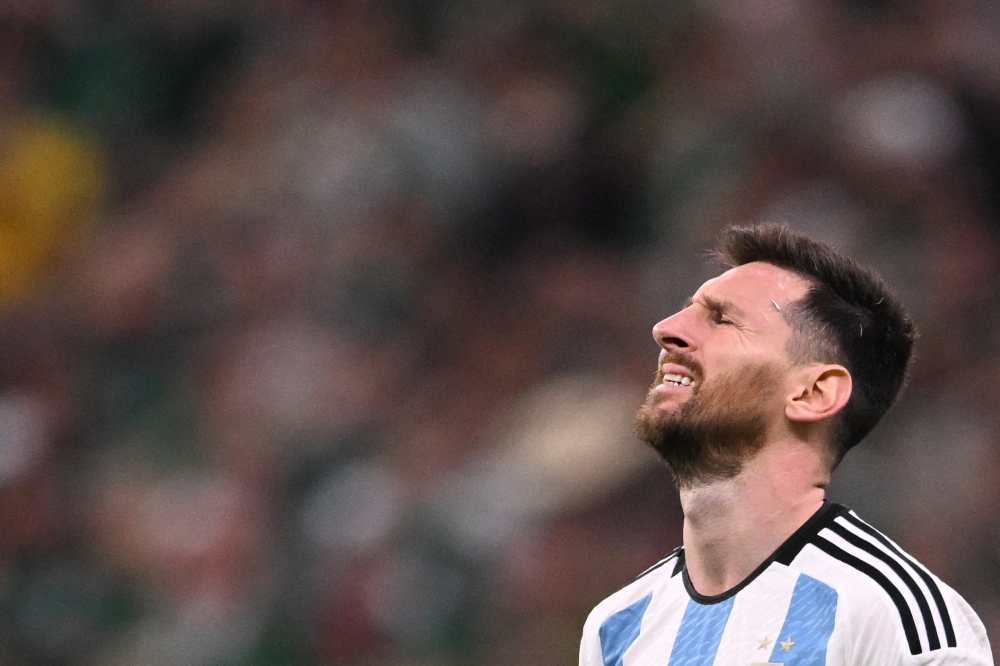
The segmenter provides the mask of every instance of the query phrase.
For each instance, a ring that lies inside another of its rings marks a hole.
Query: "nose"
[[[691,308],[686,308],[655,324],[652,330],[652,334],[657,343],[666,351],[677,350],[691,351],[695,346],[695,332],[690,317],[686,315]]]

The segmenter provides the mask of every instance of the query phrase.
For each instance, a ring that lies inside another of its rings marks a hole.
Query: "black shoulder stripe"
[[[948,647],[957,647],[956,637],[948,609],[938,585],[927,571],[911,557],[899,548],[877,530],[866,523],[856,516],[847,512],[843,517],[852,524],[873,537],[898,556],[908,562],[922,579],[933,597],[944,626],[945,636]]]
[[[847,508],[827,500],[819,510],[786,540],[772,556],[771,560],[787,566],[794,560],[805,546],[810,543],[817,533],[830,524],[839,516],[847,512]]]
[[[916,601],[923,619],[928,639],[928,647],[931,651],[941,648],[940,640],[931,610],[925,594],[919,587],[914,579],[896,559],[877,546],[855,534],[843,526],[835,522],[828,528],[849,543],[873,556],[888,565],[897,576],[906,584]]]
[[[685,551],[681,547],[677,554],[675,566],[671,574],[671,578],[675,576],[683,571],[685,567]]]
[[[843,550],[819,535],[812,543],[818,548],[832,557],[852,567],[865,574],[884,589],[896,606],[900,616],[911,655],[918,655],[921,651],[919,638],[913,618],[908,605],[900,592],[878,569]]]
[[[676,557],[679,559],[682,552],[682,546],[679,546],[662,559],[638,575],[634,580],[637,580],[643,577],[666,564],[672,559]]]

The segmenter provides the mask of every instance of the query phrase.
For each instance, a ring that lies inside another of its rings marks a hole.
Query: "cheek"
[[[749,395],[757,395],[764,391],[769,395],[783,394],[786,389],[791,386],[790,363],[786,354],[765,350],[747,350],[747,353],[722,353],[711,356],[706,355],[703,366],[705,375],[703,384],[715,391],[725,384],[725,390],[730,392],[728,398],[734,402]],[[719,396],[725,399],[726,395]]]
[[[740,370],[720,376],[714,383],[707,383],[705,400],[712,403],[718,403],[716,407],[749,414],[762,415],[782,411],[783,395],[782,391],[783,375],[778,368],[769,363],[745,365]]]
[[[744,332],[734,327],[716,327],[710,339],[706,339],[701,346],[701,359],[707,379],[748,367],[767,365],[779,368],[788,368],[792,365],[788,351],[791,329],[785,325],[779,330],[756,330]]]
[[[735,335],[724,344],[717,345],[712,351],[716,362],[723,366],[730,368],[745,366],[752,366],[769,365],[777,367],[786,367],[790,366],[789,345],[790,336],[782,334],[748,339],[745,335]]]

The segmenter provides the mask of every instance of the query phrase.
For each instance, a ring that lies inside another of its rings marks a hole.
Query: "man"
[[[704,284],[680,311],[655,325],[653,335],[662,348],[655,382],[636,418],[639,435],[665,459],[675,476],[684,513],[683,546],[596,607],[585,624],[580,654],[580,666],[747,666],[765,664],[809,666],[952,664],[993,664],[985,629],[966,601],[854,513],[824,498],[830,475],[845,453],[869,432],[894,401],[905,379],[915,332],[903,308],[877,275],[825,246],[774,225],[728,229],[719,252],[735,267]]]

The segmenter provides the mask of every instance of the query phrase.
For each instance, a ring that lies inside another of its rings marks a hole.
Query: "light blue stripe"
[[[652,592],[646,597],[609,617],[602,623],[599,630],[604,666],[623,666],[622,658],[625,652],[640,635],[642,618],[652,599]]]
[[[671,653],[668,666],[710,666],[715,660],[724,630],[734,604],[735,596],[724,601],[709,605],[702,605],[692,600],[688,601]]]
[[[827,647],[834,628],[838,594],[833,588],[809,576],[801,574],[796,582],[780,635],[776,641],[769,661],[790,666],[825,666]]]

